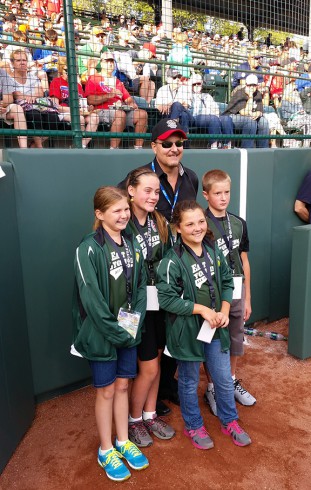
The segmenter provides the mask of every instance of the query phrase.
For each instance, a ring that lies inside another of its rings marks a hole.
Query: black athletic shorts
[[[142,334],[142,338],[141,343],[137,346],[138,356],[139,360],[143,361],[147,361],[155,359],[158,355],[158,349],[164,349],[166,341],[165,326],[165,313],[162,309],[158,311],[147,311],[146,314],[144,323],[145,327],[145,330]]]

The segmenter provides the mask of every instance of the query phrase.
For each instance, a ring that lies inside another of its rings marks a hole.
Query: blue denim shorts
[[[132,347],[130,348],[123,348],[117,349],[117,360],[107,361],[88,361],[91,368],[93,377],[93,385],[96,389],[110,385],[115,382],[116,378],[135,378],[137,374],[137,347]]]

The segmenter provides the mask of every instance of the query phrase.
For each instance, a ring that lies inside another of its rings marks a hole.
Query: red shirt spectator
[[[105,82],[105,77],[96,74],[89,77],[85,87],[85,96],[87,97],[90,95],[98,95],[107,94],[112,91],[112,87]],[[132,96],[129,93],[125,88],[122,82],[120,82],[115,76],[114,78],[115,88],[122,93],[122,98],[119,96],[112,97],[108,100],[96,106],[96,109],[107,109],[115,103],[119,101],[125,101]]]

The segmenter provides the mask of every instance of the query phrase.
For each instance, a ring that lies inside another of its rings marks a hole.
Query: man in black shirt
[[[192,170],[183,166],[181,162],[183,154],[183,142],[187,137],[180,124],[174,120],[168,119],[163,119],[152,129],[152,141],[151,146],[154,152],[155,156],[154,160],[141,168],[145,167],[153,170],[159,176],[161,187],[160,198],[156,209],[170,222],[172,213],[177,202],[188,199],[195,200],[197,196],[198,188],[198,177]],[[124,188],[127,178],[119,184],[119,187]]]
[[[151,169],[158,175],[160,182],[160,197],[156,209],[170,222],[172,215],[175,206],[177,202],[188,199],[195,200],[197,196],[198,188],[198,177],[192,170],[183,166],[181,162],[183,154],[183,142],[187,137],[180,124],[174,120],[170,119],[163,119],[152,129],[152,139],[151,146],[155,155],[154,161],[140,168],[147,168]],[[177,382],[174,377],[177,365],[176,360],[165,355],[162,355],[161,366],[161,375],[157,407],[157,415],[164,415],[170,412],[170,409],[160,400],[167,399],[175,403],[179,404],[179,400],[177,390]],[[125,188],[126,179],[119,184],[119,187]]]

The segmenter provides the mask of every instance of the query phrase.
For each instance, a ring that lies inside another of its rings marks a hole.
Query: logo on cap
[[[176,129],[177,128],[177,124],[175,120],[168,120],[167,122],[167,126],[172,129]]]

